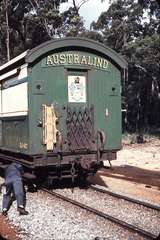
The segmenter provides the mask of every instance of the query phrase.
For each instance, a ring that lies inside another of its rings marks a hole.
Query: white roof
[[[0,67],[0,71],[11,65],[16,62],[23,58],[27,55],[28,50],[24,52],[11,60],[1,66]]]

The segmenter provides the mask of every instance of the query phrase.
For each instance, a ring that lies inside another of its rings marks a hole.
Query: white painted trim
[[[8,62],[1,66],[0,67],[0,71],[11,65],[16,62],[23,58],[27,55],[28,50],[26,51],[14,58]]]
[[[12,81],[13,79],[13,75],[16,75],[17,73],[18,77],[17,76],[15,77],[19,80],[27,77],[28,73],[28,69],[27,68],[28,64],[25,64],[20,67],[21,68],[13,69],[13,70],[6,73],[0,76],[0,81],[5,80],[7,78],[12,77],[6,81]],[[18,69],[20,70],[18,73]]]
[[[22,79],[28,76],[28,69],[27,68],[28,64],[24,64],[26,65],[22,65],[21,68],[20,73],[19,71],[18,79]]]
[[[18,116],[27,116],[28,115],[28,111],[24,110],[25,111],[20,111],[10,112],[6,112],[2,113],[1,111],[0,116],[1,117],[5,117]]]
[[[8,72],[0,76],[0,81],[5,79],[6,78],[10,77],[18,73],[18,69],[14,69],[14,70]]]

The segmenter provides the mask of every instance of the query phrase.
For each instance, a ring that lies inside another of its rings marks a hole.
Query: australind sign
[[[68,65],[80,65],[94,67],[102,69],[108,69],[109,65],[109,62],[105,59],[104,58],[92,55],[88,55],[81,53],[55,53],[57,54],[52,54],[47,56],[46,59],[45,66],[51,66]],[[43,65],[44,67],[44,64]]]

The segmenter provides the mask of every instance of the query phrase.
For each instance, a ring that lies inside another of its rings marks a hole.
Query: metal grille
[[[68,143],[70,150],[74,150],[91,149],[95,148],[94,119],[94,110],[93,106],[89,108],[85,107],[81,108],[72,107],[74,108],[68,107],[67,110],[67,117],[66,121],[67,129],[67,137]]]

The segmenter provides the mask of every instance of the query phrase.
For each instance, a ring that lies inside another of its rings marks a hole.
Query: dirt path
[[[20,238],[18,236],[18,232],[16,228],[10,223],[9,224],[8,218],[1,216],[0,217],[0,240],[20,240]]]
[[[92,180],[94,182],[102,185],[107,187],[111,190],[118,192],[124,193],[131,196],[145,200],[150,201],[156,204],[160,204],[160,140],[155,139],[150,142],[144,144],[140,144],[124,145],[122,150],[118,152],[117,160],[112,161],[112,168],[110,169],[107,168],[109,165],[107,160],[105,163],[106,168],[101,169]]]

